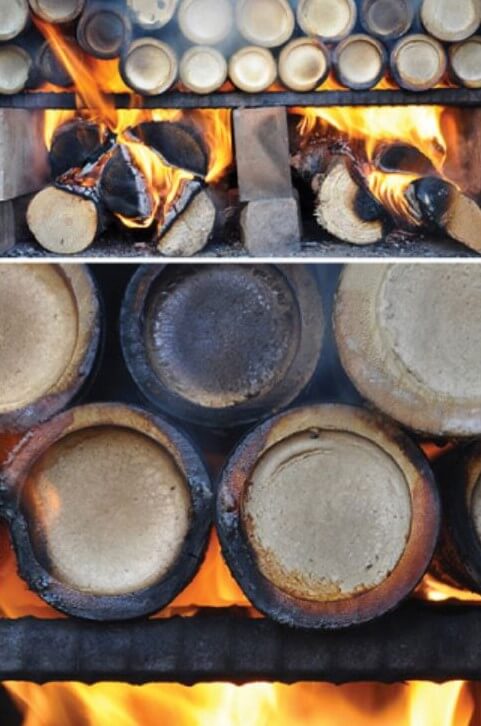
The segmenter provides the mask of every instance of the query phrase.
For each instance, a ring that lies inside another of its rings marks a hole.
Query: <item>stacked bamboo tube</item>
[[[435,87],[449,74],[451,82],[471,88],[481,88],[481,36],[476,35],[481,23],[481,0],[424,0],[420,3],[410,0],[298,0],[150,0],[123,0],[116,3],[103,0],[0,0],[0,93],[11,94],[41,85],[46,80],[61,86],[68,85],[69,77],[61,67],[52,68],[52,50],[46,58],[40,31],[46,22],[59,27],[80,56],[84,54],[100,59],[119,59],[123,79],[132,90],[145,95],[157,95],[167,91],[180,81],[180,89],[204,95],[220,90],[228,79],[240,90],[253,93],[265,91],[278,81],[291,90],[302,92],[319,89],[331,70],[340,86],[356,90],[374,88],[386,74],[390,74],[400,87],[412,91],[425,91]]]

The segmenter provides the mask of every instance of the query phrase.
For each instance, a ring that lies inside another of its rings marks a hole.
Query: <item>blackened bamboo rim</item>
[[[290,405],[309,385],[315,373],[322,352],[325,330],[325,321],[321,293],[315,278],[305,265],[270,265],[282,275],[297,302],[299,319],[299,340],[297,352],[284,376],[266,396],[255,398],[241,404],[222,408],[213,408],[200,405],[181,396],[167,387],[156,374],[149,361],[146,349],[144,331],[146,306],[153,287],[162,281],[162,275],[173,269],[173,265],[154,265],[140,267],[130,281],[123,301],[120,324],[123,355],[131,375],[143,395],[155,409],[197,425],[213,428],[225,428],[236,427],[257,421]],[[244,268],[255,268],[255,265],[243,265]],[[180,265],[181,271],[191,269]]]
[[[60,277],[72,299],[76,312],[76,341],[71,357],[57,382],[44,394],[18,409],[0,413],[0,432],[22,432],[50,418],[64,408],[77,397],[92,375],[101,352],[102,343],[103,317],[102,306],[97,285],[87,266],[74,264],[51,264],[42,266]],[[35,266],[22,265],[26,268]]]
[[[412,592],[425,573],[432,558],[439,535],[440,521],[440,501],[432,472],[424,455],[404,433],[384,417],[361,408],[326,404],[294,409],[270,419],[255,429],[244,438],[228,461],[219,481],[216,505],[216,525],[225,559],[234,577],[256,608],[281,623],[307,629],[338,629],[370,621],[394,609]],[[260,457],[276,444],[299,432],[321,432],[328,431],[342,431],[358,435],[379,446],[399,467],[405,477],[411,493],[411,528],[405,549],[392,573],[379,585],[345,600],[319,602],[303,600],[292,596],[277,587],[264,576],[257,567],[255,554],[248,540],[242,521],[242,509],[243,497],[251,475]]]
[[[402,376],[393,374],[393,364],[394,352],[385,345],[377,332],[369,331],[367,325],[377,314],[375,306],[387,273],[391,269],[401,270],[409,267],[415,271],[428,265],[393,265],[387,262],[374,265],[346,265],[340,276],[334,304],[333,323],[337,345],[342,366],[359,393],[379,410],[407,428],[427,437],[468,439],[481,434],[481,397],[475,394],[464,397],[442,393],[417,380],[416,376],[402,363]],[[444,266],[431,263],[430,267],[442,273]],[[463,264],[453,269],[453,275],[460,274]],[[396,357],[396,365],[401,365]]]
[[[7,523],[16,555],[20,575],[32,590],[54,608],[68,615],[95,621],[120,621],[139,618],[156,613],[171,603],[193,578],[204,557],[212,521],[212,492],[210,479],[199,453],[184,433],[163,419],[141,409],[117,403],[107,403],[82,406],[68,410],[27,433],[11,454],[0,476],[0,515]],[[58,580],[40,563],[33,546],[27,518],[21,507],[21,489],[33,465],[53,445],[72,433],[100,427],[118,427],[143,435],[156,443],[170,454],[183,475],[191,497],[190,527],[179,556],[166,575],[152,585],[132,593],[117,595],[100,595],[79,591]]]

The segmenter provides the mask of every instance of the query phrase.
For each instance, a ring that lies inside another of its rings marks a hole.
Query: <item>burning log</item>
[[[445,51],[441,43],[425,35],[410,35],[400,40],[392,51],[391,58],[391,70],[396,80],[401,87],[412,91],[425,91],[434,87],[443,77],[447,68],[447,59]]]
[[[63,88],[67,88],[74,83],[69,71],[55,52],[47,40],[41,47],[36,57],[35,62],[37,71],[41,79]]]
[[[342,275],[337,295],[334,317],[337,344],[344,369],[360,393],[385,413],[405,426],[427,435],[438,437],[470,437],[481,434],[481,359],[478,333],[481,322],[481,289],[477,265],[466,265],[455,268],[433,265],[384,265],[348,265]]]
[[[416,147],[398,142],[399,143],[387,144],[381,145],[376,151],[376,155],[374,161],[376,168],[386,173],[394,173],[415,174],[424,176],[428,176],[436,174],[436,170],[430,159],[426,156]]]
[[[449,42],[461,41],[474,34],[481,24],[481,4],[476,0],[458,0],[454,3],[450,0],[423,0],[421,7],[421,20],[427,32],[442,41]]]
[[[319,175],[313,179],[313,187],[316,193],[315,217],[319,225],[331,234],[339,239],[352,244],[361,245],[367,245],[380,241],[383,235],[382,211],[376,201],[368,191],[360,187],[351,174],[347,157],[334,157],[324,175]]]
[[[477,36],[467,41],[451,46],[449,52],[450,66],[451,72],[456,82],[468,88],[481,88],[481,37]]]
[[[195,46],[186,51],[181,60],[179,73],[180,79],[185,87],[192,92],[200,94],[209,94],[221,88],[227,79],[228,71],[227,61],[223,55],[217,49],[204,46]]]
[[[329,53],[326,47],[316,40],[305,38],[300,38],[292,41],[283,48],[279,57],[279,75],[282,82],[286,87],[299,92],[307,92],[315,89],[323,83],[329,72],[330,64]]]
[[[435,462],[435,472],[440,488],[443,511],[442,525],[440,542],[431,566],[431,570],[435,577],[450,586],[458,589],[481,593],[481,445],[479,441],[465,446],[459,447],[445,455]]]
[[[128,86],[139,93],[147,95],[158,95],[167,91],[176,80],[178,71],[178,60],[175,52],[169,45],[154,38],[149,37],[136,40],[130,45],[121,61],[120,70],[123,79]]]
[[[135,382],[152,405],[180,418],[209,427],[234,427],[259,419],[269,411],[281,409],[296,398],[312,378],[319,358],[324,330],[322,300],[315,280],[308,269],[298,266],[206,265],[193,266],[170,265],[166,267],[142,267],[135,275],[127,291],[121,314],[121,337],[125,360]]]
[[[411,183],[406,191],[405,195],[416,218],[422,226],[432,230],[444,233],[473,250],[481,254],[481,209],[475,201],[462,193],[453,185],[437,177],[425,177]]]
[[[20,35],[26,28],[29,22],[30,17],[29,8],[27,0],[1,0],[0,5],[0,42],[10,41]]]
[[[315,36],[325,41],[332,42],[341,40],[349,35],[355,27],[357,19],[357,8],[354,0],[298,0],[297,19],[299,25],[306,35]]]
[[[128,147],[124,145],[117,145],[103,168],[99,183],[99,195],[106,208],[114,214],[141,223],[152,218],[154,213],[154,202],[151,191],[143,174],[137,167]]]
[[[42,19],[51,23],[68,23],[78,18],[83,11],[85,6],[85,0],[29,0],[32,11]]]
[[[29,82],[33,64],[32,58],[28,52],[19,46],[12,44],[0,46],[0,94],[11,95],[18,93],[24,90]]]
[[[88,163],[96,161],[107,149],[112,142],[109,136],[96,123],[77,118],[58,127],[53,136],[49,157],[53,178],[57,178],[71,169],[84,167]]]
[[[196,194],[193,199],[189,199],[188,203],[182,203],[183,209],[176,205],[175,209],[171,210],[172,220],[168,225],[164,224],[164,228],[168,227],[161,235],[157,243],[157,250],[166,257],[192,257],[206,247],[213,233],[216,221],[217,213],[216,207],[208,192],[204,190]],[[189,192],[188,197],[192,196]]]
[[[163,420],[142,411],[121,405],[98,404],[69,410],[29,433],[20,444],[19,453],[1,473],[6,502],[2,515],[8,521],[22,576],[31,588],[53,607],[68,614],[92,620],[124,620],[152,614],[170,603],[194,576],[203,558],[212,519],[212,494],[208,474],[196,451],[181,432]]]
[[[281,623],[306,628],[339,628],[373,620],[395,607],[411,593],[427,569],[435,547],[440,523],[439,500],[432,473],[423,455],[403,433],[388,421],[363,409],[326,405],[296,409],[269,420],[246,437],[232,455],[221,478],[217,500],[216,522],[224,557],[238,583],[257,609]]]
[[[229,64],[229,76],[234,85],[240,89],[249,93],[259,93],[268,89],[275,81],[277,77],[277,65],[273,55],[268,49],[254,46],[248,46],[242,48],[231,57]]]
[[[193,43],[203,45],[216,45],[227,39],[232,30],[234,22],[233,8],[230,0],[181,0],[178,15],[179,27],[184,36]]]
[[[61,255],[69,255],[81,252],[89,248],[104,228],[104,217],[99,204],[94,195],[84,196],[87,190],[78,192],[52,186],[48,186],[36,195],[31,202],[27,211],[27,224],[31,232],[39,244],[46,250]]]
[[[413,24],[414,18],[414,6],[411,0],[363,0],[361,8],[361,21],[364,28],[367,32],[384,40],[396,39],[407,33]]]
[[[173,122],[152,121],[140,124],[130,130],[130,134],[135,138],[139,139],[145,144],[156,151],[167,165],[183,169],[203,178],[208,174],[208,153],[201,136],[193,127],[181,123]]]
[[[31,265],[3,265],[0,270],[1,331],[0,368],[3,383],[0,395],[0,431],[14,432],[21,431],[50,418],[68,404],[84,387],[92,373],[99,352],[101,319],[100,306],[94,282],[86,267],[79,265]]]
[[[44,112],[21,109],[0,109],[0,201],[10,200],[39,190],[46,184],[49,178],[49,171],[48,154],[44,139]]]
[[[338,80],[342,85],[355,90],[367,90],[376,85],[384,75],[386,69],[387,57],[384,47],[379,41],[366,35],[352,35],[340,43],[336,48],[334,55],[334,66]]]
[[[179,0],[127,0],[127,5],[130,11],[133,22],[145,30],[152,31],[162,28],[172,20],[175,14]]]
[[[236,14],[237,27],[244,38],[253,45],[271,48],[281,46],[289,40],[294,32],[295,24],[294,14],[287,0],[241,0],[237,3]]]
[[[114,3],[93,3],[85,9],[77,26],[77,40],[81,48],[87,53],[99,59],[114,59],[120,56],[123,48],[127,45],[131,32],[129,21],[121,7],[117,8]]]

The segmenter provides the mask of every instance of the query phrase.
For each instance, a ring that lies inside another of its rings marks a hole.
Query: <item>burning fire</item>
[[[344,138],[362,144],[365,158],[362,170],[372,194],[394,217],[416,223],[405,197],[404,193],[410,184],[421,176],[420,174],[383,172],[376,168],[375,163],[376,154],[383,145],[403,143],[414,147],[430,160],[434,168],[441,177],[445,178],[444,170],[447,159],[448,147],[442,122],[446,108],[433,106],[405,106],[403,107],[368,107],[358,108],[350,107],[293,109],[294,114],[301,116],[300,129],[301,136],[307,136],[317,129],[326,134],[332,133],[333,129]]]

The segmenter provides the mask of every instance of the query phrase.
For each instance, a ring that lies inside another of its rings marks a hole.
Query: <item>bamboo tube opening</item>
[[[41,18],[46,21],[53,23],[66,23],[74,20],[79,17],[83,10],[85,5],[85,0],[29,0],[32,11]]]
[[[476,36],[466,41],[450,47],[450,59],[451,69],[456,81],[469,88],[481,88],[481,36]]]
[[[0,46],[0,94],[12,95],[20,92],[25,89],[29,79],[32,65],[32,57],[22,48],[15,45]]]
[[[354,0],[300,0],[298,5],[297,18],[300,27],[306,34],[316,36],[324,40],[333,42],[342,39],[351,33],[356,23],[357,17],[357,9]]]
[[[448,42],[462,41],[477,31],[481,23],[481,3],[477,0],[423,0],[421,8],[421,20],[427,32],[440,40]]]
[[[384,48],[379,41],[366,35],[353,35],[341,42],[336,49],[334,62],[338,79],[342,85],[358,90],[369,89],[376,85],[383,76],[386,63],[386,54]]]
[[[203,45],[215,45],[220,43],[228,37],[233,27],[234,17],[232,6],[230,0],[182,0],[178,13],[179,26],[184,36],[193,43]]]
[[[302,38],[292,41],[282,50],[279,60],[279,76],[285,86],[300,93],[313,90],[323,83],[329,71],[329,57],[327,49],[317,41],[306,38]]]
[[[398,38],[408,32],[414,20],[414,8],[411,0],[363,0],[361,16],[363,26],[366,31],[382,39],[391,39]]]
[[[11,40],[22,33],[28,23],[30,14],[27,0],[0,0],[0,42]]]
[[[178,0],[127,0],[127,5],[131,12],[134,22],[141,27],[147,30],[154,30],[162,28],[170,22],[174,16],[178,5]]]
[[[120,56],[122,50],[128,41],[129,29],[128,22],[125,16],[113,6],[104,5],[96,9],[88,10],[83,14],[77,27],[77,40],[82,49],[87,53],[101,59],[114,59]]]
[[[407,90],[424,91],[433,88],[443,78],[447,65],[446,55],[442,45],[435,40],[424,35],[412,35],[404,38],[396,45],[392,52],[391,61],[392,70],[398,83]]]
[[[245,39],[251,44],[271,48],[279,46],[287,42],[294,32],[295,22],[294,14],[287,0],[240,0],[237,5],[236,15],[237,19],[237,27]]]
[[[155,95],[163,93],[171,87],[177,78],[178,64],[176,54],[170,46],[153,38],[143,38],[133,42],[128,49],[121,63],[121,73],[126,83],[133,89],[141,93],[149,95]]]
[[[229,76],[235,86],[249,93],[258,93],[267,90],[275,81],[277,77],[277,65],[273,55],[268,49],[253,46],[249,46],[241,49],[231,57],[229,64]]]
[[[188,89],[196,93],[203,94],[211,93],[217,90],[223,85],[227,78],[228,70],[227,62],[223,55],[216,49],[205,46],[195,46],[187,51],[181,59],[179,75],[182,82]]]

